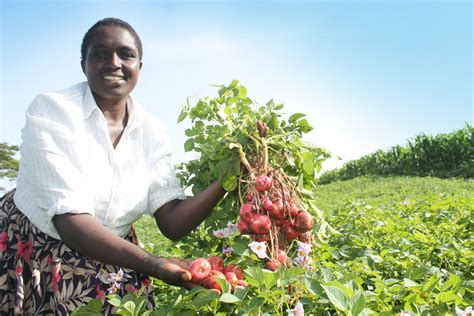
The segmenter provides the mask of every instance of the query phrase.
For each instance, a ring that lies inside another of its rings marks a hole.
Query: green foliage
[[[249,252],[244,240],[237,240],[232,246],[234,254],[225,259],[226,264],[237,263],[246,268],[245,279],[249,284],[248,288],[241,288],[236,292],[228,291],[216,296],[201,287],[190,292],[157,282],[153,283],[160,295],[156,297],[157,315],[219,315],[245,314],[254,315],[268,314],[283,315],[299,300],[308,314],[321,315],[339,314],[344,315],[393,315],[403,312],[413,315],[452,315],[456,306],[463,309],[474,304],[473,292],[474,281],[472,276],[474,257],[472,236],[474,203],[474,182],[460,179],[451,179],[399,177],[364,177],[320,186],[315,191],[315,201],[325,212],[325,217],[342,234],[332,236],[328,243],[320,243],[314,251],[313,258],[317,269],[313,272],[297,267],[271,272],[258,267],[258,259]],[[184,257],[188,254],[181,242],[168,247],[165,252]],[[138,227],[139,236],[156,235],[156,226],[144,225]],[[194,252],[205,254],[219,249],[211,250],[204,248]],[[156,249],[156,254],[162,254],[161,249]]]
[[[364,175],[400,175],[423,176],[434,176],[442,178],[452,177],[469,178],[474,178],[474,127],[468,124],[464,128],[452,131],[451,133],[432,136],[421,134],[414,137],[414,139],[408,140],[408,144],[404,147],[397,145],[385,151],[379,150],[374,153],[361,157],[360,159],[348,162],[341,168],[323,173],[320,178],[320,184],[326,184],[333,181],[350,179]]]
[[[19,166],[19,162],[13,157],[18,151],[20,147],[13,145],[9,145],[3,141],[0,145],[0,178],[6,178],[12,180],[16,178],[18,172]]]

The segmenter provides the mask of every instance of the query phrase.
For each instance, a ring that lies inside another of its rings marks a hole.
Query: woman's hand
[[[185,259],[167,258],[159,257],[157,264],[157,277],[161,280],[168,284],[183,287],[187,289],[191,289],[197,285],[191,282],[191,274],[188,270],[189,266],[189,262]]]

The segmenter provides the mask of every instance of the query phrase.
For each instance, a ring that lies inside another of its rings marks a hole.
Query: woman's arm
[[[136,245],[117,236],[89,214],[62,214],[53,217],[54,225],[61,238],[68,246],[93,259],[104,263],[131,269],[144,274],[156,277],[169,284],[191,288],[194,286],[190,283],[191,275],[187,270],[188,264],[186,260],[157,257],[145,251]]]
[[[200,194],[194,197],[190,197],[184,200],[174,200],[160,207],[154,214],[155,219],[160,229],[165,236],[173,240],[178,240],[195,228],[208,216],[219,201],[225,194],[226,192],[222,187],[219,181],[216,181]]]

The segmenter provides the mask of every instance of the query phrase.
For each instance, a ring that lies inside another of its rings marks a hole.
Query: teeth
[[[101,77],[106,80],[116,81],[121,80],[125,79],[123,78],[125,77],[117,76],[113,76],[108,75]]]

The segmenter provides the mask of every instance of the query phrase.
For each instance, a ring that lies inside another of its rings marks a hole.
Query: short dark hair
[[[81,47],[81,60],[85,60],[89,43],[91,39],[96,33],[99,28],[103,26],[114,25],[121,27],[129,31],[132,36],[134,37],[136,46],[137,46],[139,57],[140,62],[143,56],[143,52],[142,43],[139,36],[132,26],[126,22],[120,19],[116,18],[105,18],[98,21],[91,27],[89,29],[84,36]]]

